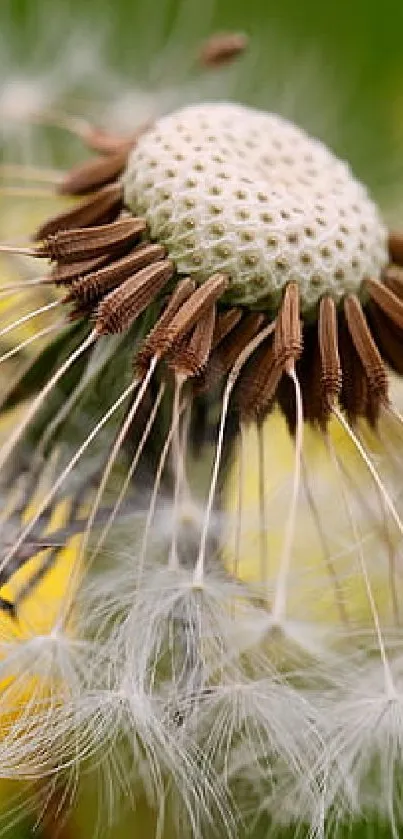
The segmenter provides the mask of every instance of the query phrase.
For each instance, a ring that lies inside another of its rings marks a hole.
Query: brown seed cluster
[[[353,423],[362,416],[375,426],[381,409],[388,401],[388,365],[403,375],[403,235],[391,233],[389,243],[390,263],[383,275],[365,281],[365,304],[354,294],[347,294],[339,306],[328,292],[321,298],[315,322],[304,322],[300,309],[300,294],[298,282],[289,282],[277,313],[273,334],[256,341],[269,322],[264,313],[228,304],[226,297],[230,276],[219,272],[197,287],[192,277],[178,277],[175,265],[167,256],[164,246],[150,241],[146,220],[132,216],[125,207],[120,177],[134,142],[113,137],[109,142],[94,144],[101,153],[97,159],[74,169],[64,180],[60,192],[85,197],[71,210],[49,219],[36,233],[36,254],[50,259],[54,264],[46,281],[67,288],[63,303],[74,305],[70,318],[92,318],[99,336],[125,331],[152,304],[158,305],[160,314],[136,356],[135,365],[136,375],[143,376],[155,356],[181,381],[191,380],[194,394],[201,396],[223,386],[229,373],[248,346],[255,340],[257,346],[243,367],[235,391],[235,399],[241,419],[262,421],[277,400],[292,431],[295,426],[295,396],[289,374],[295,370],[301,385],[305,419],[324,428],[337,400]]]

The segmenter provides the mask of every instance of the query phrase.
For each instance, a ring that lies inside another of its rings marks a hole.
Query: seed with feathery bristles
[[[234,365],[239,356],[258,332],[263,325],[265,320],[264,316],[260,313],[251,313],[235,323],[232,329],[225,334],[212,353],[201,379],[197,384],[197,390],[200,392],[205,392],[215,387],[223,377],[225,377]]]
[[[173,351],[169,364],[178,376],[185,378],[192,377],[199,375],[207,363],[209,356],[211,352],[216,315],[216,309],[214,305],[201,314],[193,330],[192,334],[179,345],[178,349]]]
[[[59,194],[74,195],[83,195],[97,190],[109,183],[115,181],[120,174],[124,171],[127,161],[128,155],[128,149],[126,148],[117,152],[117,153],[91,160],[80,165],[67,174],[64,179],[58,187]]]
[[[318,334],[321,370],[321,384],[323,389],[324,405],[325,411],[330,410],[338,397],[340,392],[341,384],[341,368],[338,347],[337,324],[337,315],[335,302],[328,295],[321,299],[319,310]]]
[[[216,320],[212,343],[212,349],[214,350],[235,327],[241,319],[242,315],[242,310],[238,308],[231,308],[219,314]]]
[[[128,217],[110,224],[92,228],[85,228],[61,231],[49,237],[36,247],[36,255],[49,258],[54,261],[69,263],[91,258],[114,251],[137,240],[145,231],[147,226],[145,220],[137,218]]]
[[[162,351],[166,352],[183,338],[195,325],[198,320],[210,307],[214,303],[224,294],[228,286],[228,278],[223,274],[217,274],[210,277],[203,285],[199,287],[181,307],[169,324],[166,331],[162,344]]]
[[[146,243],[137,246],[127,255],[98,270],[89,273],[74,282],[71,289],[65,298],[65,302],[78,300],[85,304],[93,302],[99,297],[117,286],[133,274],[150,264],[162,260],[167,250],[159,245]]]
[[[70,286],[73,282],[105,265],[113,256],[109,253],[90,259],[68,263],[56,264],[52,266],[50,273],[44,280],[44,282],[58,286]]]
[[[277,362],[287,370],[293,365],[300,356],[302,351],[302,332],[299,303],[299,288],[297,283],[290,283],[286,288],[284,296],[277,320],[274,338],[274,352]]]
[[[128,279],[114,291],[107,295],[98,307],[95,328],[99,335],[118,333],[127,329],[131,324],[147,307],[157,296],[161,290],[172,277],[175,270],[174,264],[168,260],[164,260],[146,267]]]
[[[283,373],[283,369],[276,358],[272,341],[266,346],[262,346],[252,357],[241,378],[238,390],[238,402],[241,418],[246,421],[258,420],[264,416],[275,395],[276,390]]]
[[[343,407],[346,411],[351,422],[355,422],[358,417],[365,415],[368,395],[368,384],[364,369],[360,358],[355,348],[348,326],[344,317],[339,319],[338,343],[342,370],[342,386],[340,396],[340,400]]]
[[[399,375],[403,375],[403,354],[402,350],[403,338],[403,329],[399,329],[384,313],[377,305],[370,301],[367,312],[374,334],[376,334],[377,342],[386,360],[389,364]]]
[[[356,349],[366,373],[370,387],[375,394],[380,403],[386,404],[388,399],[388,379],[384,363],[373,339],[360,303],[355,295],[349,295],[345,298],[344,305],[344,310],[350,333]]]
[[[153,356],[159,356],[163,354],[163,349],[165,345],[165,340],[166,331],[173,318],[187,299],[192,295],[196,287],[195,282],[187,278],[179,281],[176,287],[172,293],[164,310],[153,328],[148,335],[135,359],[135,367],[140,376],[144,374],[148,368],[150,360]]]
[[[112,184],[100,190],[91,198],[77,205],[72,209],[54,216],[38,228],[34,236],[35,240],[45,239],[61,230],[88,227],[114,221],[123,207],[123,187],[118,184]]]

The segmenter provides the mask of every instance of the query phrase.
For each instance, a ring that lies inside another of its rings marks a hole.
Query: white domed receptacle
[[[275,306],[287,282],[295,281],[299,283],[302,312],[309,312],[326,291],[338,301],[348,292],[360,293],[363,280],[378,275],[388,261],[386,228],[365,187],[355,180],[348,165],[338,159],[321,143],[279,116],[232,104],[207,104],[185,108],[159,120],[141,138],[131,153],[124,178],[125,200],[131,210],[146,217],[152,238],[165,245],[180,274],[189,274],[200,283],[219,270],[228,273],[231,285],[226,297],[229,303],[256,307]]]

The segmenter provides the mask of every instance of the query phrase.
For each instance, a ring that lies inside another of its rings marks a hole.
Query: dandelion
[[[63,778],[66,802],[82,774],[96,772],[109,792],[110,813],[144,795],[155,811],[157,836],[172,817],[178,835],[233,835],[257,827],[305,829],[317,837],[352,819],[380,817],[397,837],[401,820],[401,544],[403,524],[399,511],[399,442],[403,420],[390,387],[391,371],[402,374],[403,304],[403,234],[389,230],[368,191],[327,147],[281,116],[226,101],[188,105],[139,126],[125,137],[64,117],[64,126],[84,139],[96,156],[66,172],[49,173],[59,194],[78,200],[40,224],[30,242],[3,242],[1,253],[51,266],[37,271],[37,284],[53,298],[1,327],[1,335],[54,311],[59,335],[8,390],[3,409],[30,397],[0,449],[0,469],[5,481],[16,481],[28,451],[30,487],[42,476],[45,462],[57,452],[57,467],[32,512],[5,546],[0,568],[8,580],[18,573],[45,517],[66,498],[73,498],[83,536],[50,635],[4,653],[4,678],[40,678],[40,690],[5,730],[0,750],[0,771],[4,776],[42,779],[51,787]],[[243,40],[221,36],[202,47],[202,63],[213,67],[243,51]],[[218,490],[235,439],[237,444],[235,492],[223,513]],[[245,481],[256,478],[258,525],[245,504]],[[207,456],[211,474],[204,499],[194,469]],[[3,600],[18,619],[18,597]],[[15,703],[4,688],[4,715]],[[256,435],[256,469],[249,446],[252,433]],[[37,572],[47,577],[46,558]],[[31,336],[41,340],[48,325]],[[251,549],[253,527],[259,536]]]

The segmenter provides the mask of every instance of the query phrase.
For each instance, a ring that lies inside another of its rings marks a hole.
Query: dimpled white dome
[[[226,297],[230,303],[258,307],[275,307],[284,286],[292,279],[300,285],[302,311],[309,311],[326,291],[338,300],[348,291],[359,292],[363,278],[378,275],[387,262],[387,233],[376,207],[363,186],[355,180],[347,164],[339,160],[322,144],[279,116],[232,104],[220,103],[187,107],[161,119],[143,136],[131,154],[124,179],[126,203],[132,211],[147,218],[152,238],[165,244],[180,273],[190,275],[201,283],[217,270],[228,273],[231,285]]]

